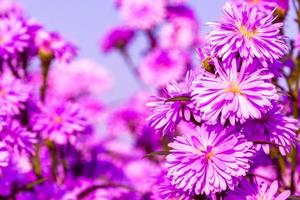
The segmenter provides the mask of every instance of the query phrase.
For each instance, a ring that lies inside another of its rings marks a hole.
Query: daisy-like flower
[[[86,130],[88,124],[83,113],[83,112],[79,106],[70,102],[57,102],[53,101],[41,107],[41,113],[36,114],[33,116],[32,127],[33,130],[40,133],[43,137],[54,141],[60,144],[65,144],[68,140],[71,142],[75,142],[77,134],[82,133]]]
[[[0,134],[1,141],[3,141],[11,152],[23,154],[21,153],[27,153],[32,154],[34,150],[34,144],[37,143],[36,133],[28,131],[23,127],[21,125],[18,121],[14,120],[9,120],[6,124]]]
[[[170,154],[166,157],[168,172],[167,176],[172,179],[171,184],[177,188],[187,192],[192,193],[197,195],[202,194],[210,195],[212,193],[220,192],[229,189],[233,189],[238,182],[237,177],[245,176],[250,167],[250,163],[249,159],[253,156],[254,151],[251,149],[252,143],[245,140],[242,135],[236,136],[233,129],[224,129],[224,127],[219,125],[218,126],[210,127],[203,125],[202,127],[198,127],[189,130],[189,132],[183,134],[183,136],[176,137],[174,142],[169,144],[170,149]]]
[[[132,29],[127,27],[122,26],[120,27],[116,27],[110,30],[104,37],[101,41],[100,47],[101,45],[101,50],[105,53],[109,53],[110,51],[114,49],[118,49],[122,50],[123,49],[133,40],[135,33]]]
[[[212,49],[212,53],[217,55],[224,60],[233,57],[238,53],[249,65],[255,58],[261,61],[266,68],[267,66],[267,62],[272,62],[282,57],[287,51],[288,47],[285,41],[285,37],[280,34],[280,30],[284,23],[274,23],[275,19],[271,13],[267,15],[259,15],[256,7],[248,7],[245,3],[241,6],[234,3],[226,3],[224,9],[224,16],[220,23],[211,23],[211,25],[214,29],[210,34],[209,38]]]
[[[153,109],[153,114],[148,118],[150,126],[158,132],[163,134],[167,133],[174,133],[176,126],[180,121],[183,118],[188,121],[192,119],[192,118],[198,122],[201,122],[200,113],[194,109],[195,105],[191,100],[191,85],[194,78],[191,72],[189,72],[186,77],[186,81],[182,84],[178,84],[177,82],[172,82],[168,84],[165,93],[165,97],[155,97],[156,101],[151,102],[146,105]]]
[[[203,119],[207,120],[211,122],[216,122],[220,118],[222,124],[225,124],[227,118],[233,126],[237,122],[243,123],[248,119],[258,119],[262,117],[262,114],[272,107],[272,100],[277,100],[278,98],[275,87],[269,82],[273,75],[269,73],[263,68],[250,73],[247,70],[245,63],[243,63],[238,67],[238,62],[234,59],[232,60],[230,69],[227,67],[221,66],[221,64],[216,58],[214,61],[217,76],[210,73],[207,73],[198,79],[195,80],[193,86],[193,98],[198,107],[203,114]],[[237,68],[241,68],[239,73]]]
[[[123,0],[121,1],[120,12],[123,19],[130,27],[138,29],[149,29],[156,25],[160,23],[164,20],[166,13],[165,4],[165,0]]]
[[[299,129],[297,126],[297,120],[286,116],[281,112],[281,107],[276,105],[270,110],[266,113],[262,115],[262,118],[249,120],[243,125],[243,131],[248,137],[248,139],[254,141],[271,142],[277,144],[281,154],[285,155],[290,152],[292,145],[295,145],[296,140],[296,136],[295,131]],[[257,145],[258,150],[262,147],[265,153],[269,153],[270,148],[268,144],[261,145]]]
[[[187,61],[188,59],[186,54],[178,49],[173,49],[166,48],[162,49],[156,49],[147,54],[142,62],[139,71],[141,76],[145,83],[156,86],[160,86],[165,85],[172,80],[176,80],[181,77],[184,73],[186,68]]]
[[[30,36],[28,32],[28,28],[24,20],[20,18],[17,18],[13,16],[2,18],[1,17],[0,24],[0,57],[5,60],[10,59],[11,59],[19,53],[23,51],[26,47],[28,47],[30,39]]]
[[[259,185],[257,184],[253,184],[249,183],[246,179],[244,179],[240,182],[240,186],[233,191],[230,191],[226,197],[225,200],[262,200],[260,199],[269,200],[286,200],[290,195],[290,191],[286,190],[279,194],[278,191],[278,183],[277,181],[271,182],[273,183],[269,186],[265,183],[264,182]]]
[[[20,80],[15,78],[13,75],[8,72],[4,72],[1,77],[0,80],[0,115],[10,115],[10,116],[19,114],[20,112],[24,107],[25,102],[28,100],[30,91],[30,87],[24,83]]]
[[[48,32],[43,29],[41,29],[37,32],[35,40],[35,44],[38,50],[41,55],[52,56],[59,60],[60,61],[65,62],[69,62],[74,59],[77,55],[77,48],[72,42],[64,40],[60,34],[56,32]]]

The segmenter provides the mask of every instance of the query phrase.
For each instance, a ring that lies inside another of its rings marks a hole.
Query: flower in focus
[[[251,200],[263,199],[266,200],[286,200],[290,195],[290,191],[288,190],[283,191],[282,193],[278,194],[278,183],[279,182],[275,181],[269,186],[265,183],[261,183],[260,185],[256,184],[252,184],[247,181],[246,179],[242,179],[241,183],[240,181],[240,186],[233,191],[230,191],[225,199],[232,200],[248,199]]]
[[[199,122],[201,121],[200,114],[197,110],[194,109],[195,105],[191,100],[191,87],[194,77],[192,73],[188,72],[186,77],[186,81],[180,84],[176,82],[172,82],[167,85],[165,92],[165,97],[155,97],[156,100],[147,104],[151,108],[153,113],[148,119],[151,127],[156,131],[163,134],[167,133],[168,134],[174,132],[177,124],[179,123],[182,118],[189,121],[193,118],[195,121]]]
[[[250,149],[253,143],[247,141],[241,136],[235,136],[232,129],[224,129],[223,126],[208,127],[204,124],[203,126],[192,129],[180,136],[176,137],[174,142],[170,143],[169,146],[171,148],[170,153],[166,158],[167,162],[168,173],[167,176],[172,179],[172,184],[178,189],[194,194],[209,194],[223,191],[228,188],[232,190],[238,182],[237,177],[244,176],[250,167],[249,159],[253,156],[254,151]]]
[[[175,49],[155,49],[148,54],[144,59],[139,69],[140,74],[142,78],[147,84],[157,86],[161,86],[166,84],[172,80],[176,80],[181,77],[184,73],[186,68],[187,61],[187,57],[182,51]]]
[[[23,51],[29,44],[30,36],[28,32],[28,28],[24,20],[20,18],[17,18],[13,16],[9,17],[1,18],[0,23],[0,56],[5,60],[11,59],[19,53]]]
[[[187,193],[182,190],[177,189],[171,184],[171,180],[165,176],[167,175],[167,174],[165,170],[161,170],[163,171],[156,177],[156,181],[153,186],[153,190],[152,195],[153,199],[162,200],[169,199],[167,200],[175,199],[186,200],[190,200],[194,199]]]
[[[112,50],[114,49],[118,49],[122,50],[127,47],[128,44],[133,40],[135,33],[133,30],[127,27],[123,26],[119,27],[116,27],[110,30],[104,37],[101,41],[101,49],[104,53],[108,53]]]
[[[48,56],[52,57],[52,56],[63,62],[69,62],[74,59],[77,55],[77,47],[72,43],[63,39],[59,33],[53,32],[48,32],[42,29],[37,32],[35,40],[35,43],[39,51],[40,55],[44,56]]]
[[[69,140],[72,144],[76,139],[76,134],[84,132],[87,127],[87,122],[84,115],[82,110],[78,105],[69,102],[65,103],[61,103],[53,101],[41,107],[41,113],[38,113],[33,116],[32,127],[33,131],[41,133],[43,137],[54,141],[60,144],[65,144]]]
[[[259,16],[256,9],[243,4],[240,8],[236,3],[227,3],[224,8],[224,16],[220,23],[211,23],[211,25],[214,29],[210,34],[209,38],[213,54],[217,55],[224,60],[233,57],[238,53],[248,64],[252,63],[254,58],[257,58],[266,68],[268,60],[271,63],[280,58],[288,51],[288,47],[285,41],[285,37],[280,34],[280,30],[284,23],[274,23],[275,19],[272,14]]]
[[[34,149],[34,144],[38,142],[37,141],[36,133],[26,130],[18,121],[14,120],[10,120],[4,127],[0,134],[1,141],[3,141],[11,152],[23,154],[21,153],[27,153],[32,154]]]
[[[162,47],[173,48],[180,48],[184,49],[192,47],[198,45],[199,41],[199,37],[198,32],[199,26],[195,15],[192,9],[186,6],[168,6],[168,23],[165,24],[160,31],[159,34],[160,43]]]
[[[149,29],[163,21],[166,13],[165,6],[165,0],[123,0],[121,1],[120,12],[123,19],[130,27],[138,29]]]
[[[291,151],[291,145],[295,145],[296,139],[296,135],[295,131],[298,130],[297,124],[297,120],[286,116],[281,111],[281,106],[275,106],[266,113],[264,113],[260,119],[252,119],[247,121],[243,126],[243,132],[247,135],[248,139],[254,141],[271,142],[277,144],[281,154],[285,155]],[[262,147],[264,151],[268,154],[270,150],[269,144],[264,144],[262,145],[257,145],[258,149]]]
[[[24,109],[25,105],[25,102],[28,100],[30,91],[30,87],[24,83],[20,80],[15,78],[13,75],[8,72],[6,72],[2,74],[0,81],[0,115],[5,116],[3,115],[8,115],[10,116],[15,115],[20,113],[20,110]]]
[[[247,68],[243,62],[240,72],[236,71],[240,67],[235,59],[232,60],[230,69],[222,66],[215,58],[214,62],[218,77],[209,73],[207,73],[200,78],[195,80],[193,85],[194,87],[192,95],[194,100],[201,112],[203,112],[203,119],[216,123],[219,117],[223,125],[228,118],[230,123],[234,126],[236,122],[244,123],[248,119],[258,119],[262,117],[262,114],[272,107],[271,100],[276,100],[278,97],[276,93],[276,90],[273,84],[268,81],[272,78],[272,74],[268,73],[265,69],[260,69],[251,73],[247,72]]]

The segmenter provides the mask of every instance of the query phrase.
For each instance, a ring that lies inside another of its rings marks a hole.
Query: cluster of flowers
[[[91,60],[77,58],[77,47],[71,42],[65,40],[58,32],[49,32],[44,26],[25,15],[21,6],[11,0],[0,0],[0,186],[0,199],[37,200],[161,199],[286,199],[291,195],[300,195],[300,182],[299,143],[297,138],[300,102],[299,97],[300,38],[295,41],[283,36],[283,25],[288,8],[288,0],[232,1],[225,4],[223,17],[219,23],[211,23],[212,31],[206,41],[200,36],[199,22],[194,11],[185,0],[115,0],[114,4],[122,19],[121,25],[115,26],[101,38],[100,47],[104,54],[115,52],[120,54],[142,88],[124,103],[111,104],[104,101],[103,95],[112,85],[110,74],[99,64]],[[148,39],[138,57],[131,58],[130,51],[135,40],[142,37]],[[195,64],[194,53],[197,47],[202,66]],[[157,97],[149,97],[154,90]]]

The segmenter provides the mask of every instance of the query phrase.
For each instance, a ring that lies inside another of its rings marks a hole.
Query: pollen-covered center
[[[248,39],[250,39],[257,35],[257,31],[255,30],[250,30],[246,27],[242,25],[240,27],[239,25],[239,30],[244,37]]]
[[[63,117],[62,117],[58,115],[57,115],[53,117],[53,122],[56,124],[60,124],[64,121]]]
[[[237,82],[230,82],[229,81],[228,86],[229,87],[225,88],[225,92],[231,92],[235,94],[235,95],[239,95],[243,93],[242,92]]]

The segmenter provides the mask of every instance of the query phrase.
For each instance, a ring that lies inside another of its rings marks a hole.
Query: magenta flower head
[[[243,125],[243,131],[248,138],[250,140],[254,141],[271,142],[277,145],[281,153],[281,154],[285,155],[291,151],[291,145],[295,146],[296,140],[296,130],[298,130],[297,124],[297,120],[286,116],[282,111],[281,107],[275,104],[275,106],[270,110],[262,115],[262,118],[249,120]],[[268,144],[261,145],[257,145],[258,149],[262,147],[265,153],[269,153],[270,148]]]
[[[39,132],[44,138],[52,140],[59,144],[66,144],[68,141],[72,143],[76,141],[76,136],[81,133],[85,131],[87,127],[87,122],[83,113],[83,112],[79,106],[70,102],[60,102],[52,101],[41,107],[41,113],[38,113],[33,117],[32,126],[33,131]]]
[[[9,16],[11,17],[7,17],[1,18],[0,23],[0,57],[5,60],[11,59],[19,53],[29,46],[30,36],[28,33],[28,28],[25,21],[23,19],[15,17],[16,16]]]
[[[203,194],[210,195],[210,194],[223,191],[227,189],[233,189],[238,182],[238,177],[245,176],[250,167],[250,159],[253,155],[254,151],[251,149],[252,143],[245,140],[242,135],[236,136],[235,131],[219,125],[211,127],[204,125],[202,127],[198,127],[189,130],[181,136],[175,138],[175,141],[169,144],[170,149],[171,147],[170,153],[167,157],[167,164],[168,172],[167,176],[172,179],[172,183],[176,188],[196,195]]]
[[[8,72],[4,72],[1,76],[0,81],[0,115],[10,115],[10,116],[14,115],[19,114],[21,109],[22,110],[25,106],[25,102],[28,100],[31,88],[20,80],[15,78],[13,75]]]
[[[271,13],[267,15],[259,15],[257,8],[248,6],[244,3],[241,7],[237,4],[233,3],[226,3],[224,9],[224,15],[220,23],[210,23],[214,29],[210,34],[209,38],[213,54],[218,55],[223,61],[238,54],[250,65],[255,57],[267,67],[267,62],[272,62],[282,57],[286,52],[287,54],[288,47],[285,41],[285,37],[280,34],[280,30],[284,23],[274,23],[275,19]]]
[[[112,29],[102,38],[100,46],[101,46],[101,50],[105,53],[109,53],[110,52],[114,49],[117,49],[122,50],[127,47],[128,44],[133,40],[135,33],[133,29],[123,26],[119,26],[121,27],[116,27]]]
[[[140,74],[145,83],[156,86],[162,86],[168,84],[172,80],[176,80],[180,78],[184,73],[186,68],[187,62],[187,55],[183,52],[177,49],[155,49],[147,54],[143,61],[142,61],[141,65],[139,69]]]
[[[165,0],[122,0],[120,4],[121,4],[120,9],[120,13],[123,19],[126,23],[128,25],[133,28],[138,29],[149,29],[164,21],[165,16],[166,14],[165,4]]]
[[[35,44],[40,54],[49,56],[53,57],[63,62],[69,62],[74,59],[77,55],[77,48],[72,42],[64,40],[60,34],[55,32],[48,32],[42,29],[37,32],[35,40]]]
[[[36,133],[26,130],[18,121],[14,120],[8,120],[8,121],[4,127],[0,134],[1,141],[3,141],[11,152],[13,153],[26,154],[33,154],[34,148],[34,144],[38,142],[37,141]]]
[[[231,67],[225,67],[216,59],[214,59],[216,74],[207,73],[198,79],[195,80],[193,86],[193,98],[198,107],[203,114],[203,119],[207,120],[211,122],[215,122],[220,118],[222,124],[225,124],[227,118],[233,126],[237,122],[243,123],[248,119],[258,119],[262,117],[262,114],[272,107],[271,100],[277,100],[278,98],[275,87],[269,80],[274,76],[269,73],[263,68],[250,73],[244,62],[239,67],[237,62],[234,58],[231,63]],[[239,73],[237,68],[241,68]]]
[[[196,121],[201,122],[200,113],[194,109],[195,105],[191,100],[191,87],[194,77],[192,73],[188,72],[186,77],[186,81],[180,85],[176,82],[172,82],[169,84],[167,86],[164,97],[156,97],[156,101],[151,102],[146,105],[153,109],[153,113],[148,119],[151,127],[158,132],[163,134],[167,133],[168,134],[174,132],[177,124],[179,123],[182,118],[188,121],[192,118]]]
[[[259,185],[257,184],[253,184],[249,183],[246,179],[244,179],[240,182],[240,186],[233,191],[229,191],[229,192],[225,200],[239,200],[243,199],[252,200],[262,199],[267,200],[287,200],[290,195],[290,191],[288,190],[283,191],[282,193],[278,194],[278,183],[279,182],[275,181],[269,186],[265,183],[264,182]]]

